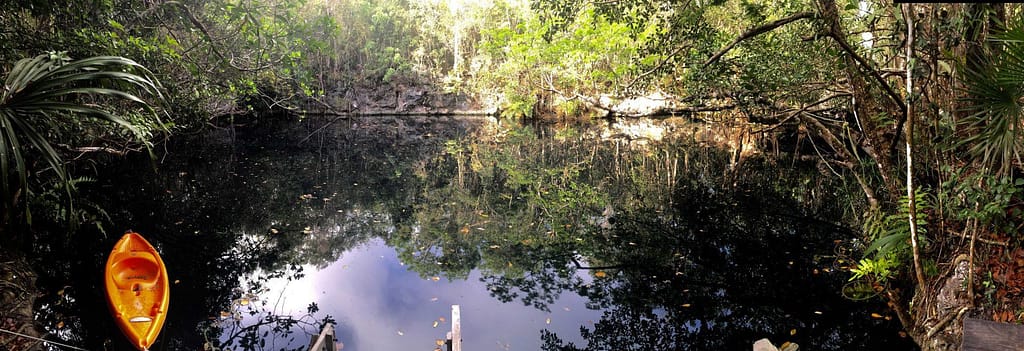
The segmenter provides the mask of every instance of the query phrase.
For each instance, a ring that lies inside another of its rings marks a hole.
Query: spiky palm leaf
[[[143,142],[140,129],[127,119],[113,112],[107,107],[77,102],[75,98],[85,95],[110,97],[136,103],[147,111],[147,115],[154,119],[156,127],[163,126],[151,105],[130,91],[138,91],[162,99],[159,83],[148,69],[130,59],[113,56],[98,56],[70,62],[61,54],[50,54],[19,60],[8,74],[0,99],[0,184],[0,189],[5,200],[5,207],[15,205],[13,194],[28,185],[29,164],[26,160],[26,152],[30,147],[36,151],[70,192],[73,184],[68,183],[68,176],[60,155],[50,143],[59,136],[60,125],[85,117],[109,122],[132,133]],[[17,178],[11,179],[12,173]]]
[[[1002,44],[1000,55],[989,60],[989,64],[979,70],[965,70],[964,80],[969,114],[961,123],[971,131],[971,135],[960,141],[957,145],[967,145],[972,155],[985,166],[1001,175],[1008,175],[1014,164],[1021,164],[1021,155],[1024,151],[1024,97],[1024,26],[1018,25],[991,39]]]

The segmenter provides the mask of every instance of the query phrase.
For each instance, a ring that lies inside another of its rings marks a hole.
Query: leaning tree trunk
[[[821,22],[821,30],[836,43],[844,53],[845,70],[852,88],[855,104],[853,108],[858,116],[865,116],[858,120],[863,129],[864,136],[858,146],[875,161],[889,195],[900,194],[900,187],[897,180],[892,176],[896,167],[893,155],[887,151],[890,142],[895,143],[899,133],[896,129],[888,129],[876,123],[874,116],[887,114],[897,119],[897,125],[902,126],[905,109],[903,99],[867,60],[856,52],[846,39],[846,33],[842,25],[837,5],[834,0],[818,0],[817,4]],[[874,83],[885,96],[873,96],[871,87]]]

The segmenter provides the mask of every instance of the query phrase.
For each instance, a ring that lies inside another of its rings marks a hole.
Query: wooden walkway
[[[451,312],[452,329],[447,334],[446,347],[448,351],[462,351],[461,316],[460,305],[451,305]],[[335,332],[332,324],[326,324],[318,336],[311,337],[310,344],[307,351],[337,351]]]
[[[1024,351],[1024,325],[1017,324],[1003,323],[979,319],[965,318],[963,328],[963,335],[961,347],[961,351]]]

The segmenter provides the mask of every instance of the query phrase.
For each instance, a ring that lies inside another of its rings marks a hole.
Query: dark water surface
[[[461,305],[464,350],[748,350],[757,338],[794,342],[809,350],[915,350],[878,300],[850,301],[840,293],[849,276],[850,242],[857,234],[838,223],[861,201],[853,188],[813,167],[749,159],[736,166],[729,152],[703,147],[679,128],[653,124],[608,130],[606,126],[499,126],[485,118],[378,118],[341,119],[320,130],[326,120],[261,122],[178,140],[158,151],[156,164],[141,155],[94,172],[99,181],[81,187],[111,217],[104,234],[87,227],[70,239],[41,242],[37,248],[42,270],[39,316],[56,339],[91,350],[129,350],[107,313],[101,289],[103,266],[112,244],[127,229],[137,230],[159,248],[173,281],[169,318],[154,350],[269,350],[300,348],[325,320],[333,320],[344,350],[433,350],[450,328],[450,305]]]

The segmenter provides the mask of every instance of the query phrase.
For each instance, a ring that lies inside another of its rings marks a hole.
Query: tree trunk
[[[910,232],[910,238],[913,256],[913,263],[917,284],[918,294],[927,294],[923,272],[920,261],[920,254],[918,236],[916,205],[916,197],[913,178],[914,157],[913,152],[913,129],[914,125],[913,112],[914,93],[913,88],[913,68],[915,64],[913,54],[914,36],[913,4],[902,4],[902,8],[907,27],[906,52],[906,111],[905,134],[906,156],[906,186],[908,201],[908,216]]]
[[[902,97],[893,97],[894,93],[886,81],[877,76],[877,71],[867,66],[862,57],[859,62],[855,57],[859,57],[852,46],[845,40],[846,34],[841,23],[837,5],[834,0],[818,0],[817,4],[821,20],[822,31],[832,38],[847,54],[843,56],[846,64],[845,70],[853,92],[854,109],[857,116],[863,116],[857,120],[862,127],[864,136],[859,145],[875,162],[889,196],[900,193],[900,186],[892,176],[896,161],[886,152],[886,140],[892,139],[897,131],[879,126],[874,116],[887,114],[893,117],[903,117],[904,111]],[[869,80],[870,76],[890,98],[879,98],[872,95]],[[849,160],[855,163],[859,160]]]

